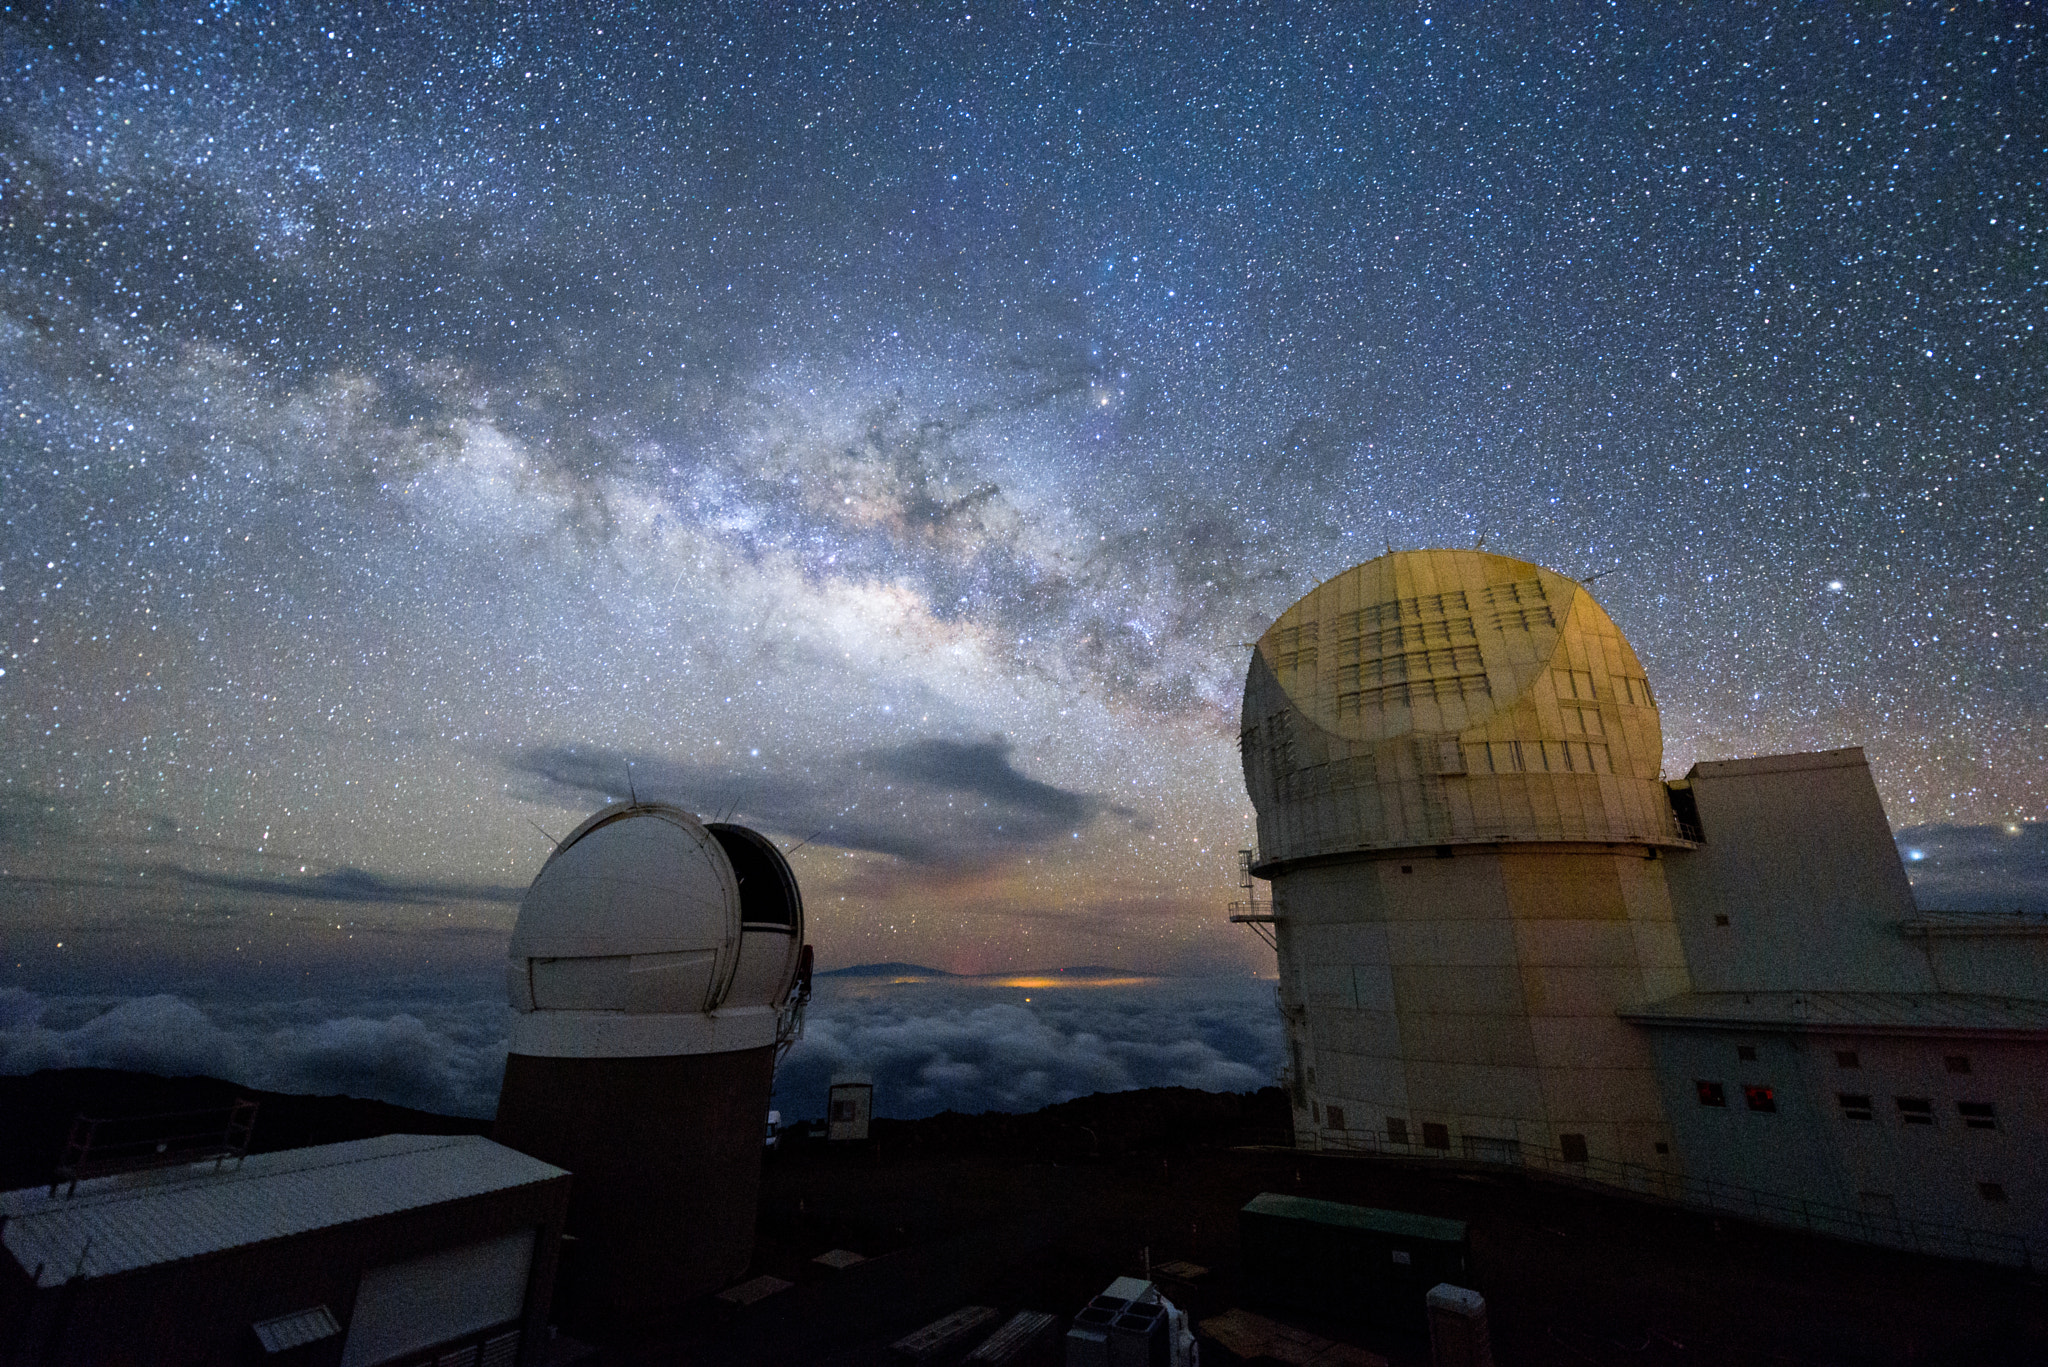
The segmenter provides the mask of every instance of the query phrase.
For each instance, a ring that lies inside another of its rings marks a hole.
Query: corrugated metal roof
[[[2048,1001],[1957,993],[1797,992],[1703,993],[1696,991],[1620,1012],[1623,1019],[1643,1024],[1702,1027],[1753,1025],[1802,1030],[1877,1033],[1989,1033],[2037,1036],[2048,1032]]]
[[[213,1162],[81,1181],[72,1195],[39,1186],[0,1194],[0,1243],[43,1287],[58,1285],[74,1275],[100,1277],[561,1177],[566,1171],[479,1136],[392,1136],[257,1155],[217,1167]]]
[[[2048,916],[2021,910],[2009,912],[1921,910],[1916,916],[1900,922],[1900,931],[1909,936],[2048,936]]]
[[[1269,1192],[1257,1195],[1242,1208],[1243,1212],[1429,1241],[1460,1242],[1467,1238],[1467,1227],[1464,1222],[1413,1213],[1378,1209]]]

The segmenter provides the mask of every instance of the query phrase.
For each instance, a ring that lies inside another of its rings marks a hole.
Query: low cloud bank
[[[1245,1092],[1271,1083],[1280,1061],[1283,1037],[1270,982],[1247,979],[1162,979],[1128,987],[1020,989],[933,982],[840,990],[822,984],[804,1033],[778,1073],[776,1103],[786,1119],[822,1117],[830,1078],[841,1073],[862,1073],[874,1081],[877,1115],[910,1119],[946,1110],[1026,1112],[1090,1093],[1156,1086],[1181,1086],[1214,1091]]]
[[[481,1117],[494,1113],[506,1053],[504,1007],[499,1001],[362,1003],[345,1010],[332,1001],[199,1004],[178,995],[155,995],[104,1002],[64,998],[44,999],[21,989],[0,989],[0,1072],[22,1074],[48,1068],[91,1067],[126,1069],[168,1076],[209,1075],[268,1090],[371,1098],[442,1113]]]
[[[1247,979],[1154,980],[1129,986],[1028,990],[946,982],[838,987],[822,982],[805,1033],[778,1072],[775,1104],[788,1119],[821,1117],[832,1076],[860,1072],[875,1080],[878,1115],[909,1118],[945,1111],[1026,1111],[1093,1092],[1170,1085],[1236,1093],[1269,1084],[1280,1059],[1281,1032],[1270,983]],[[47,997],[18,988],[0,988],[0,1073],[21,1074],[47,1068],[104,1067],[174,1075],[206,1074],[280,1092],[355,1095],[448,1114],[485,1117],[494,1113],[506,1050],[506,1011],[498,998],[339,1000],[330,995],[291,1001],[200,1000],[167,994],[127,998]]]
[[[1931,910],[2048,912],[2048,822],[2015,822],[1990,825],[1927,824],[1903,828],[1895,834],[1919,906]]]

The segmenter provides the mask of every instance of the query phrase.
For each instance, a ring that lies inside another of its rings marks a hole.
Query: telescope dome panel
[[[625,1058],[749,1049],[773,1043],[792,988],[801,951],[802,909],[795,878],[773,843],[740,826],[709,829],[688,813],[662,803],[616,803],[593,816],[561,843],[527,891],[513,935],[507,973],[513,1053],[558,1057]]]
[[[513,958],[571,958],[721,950],[738,937],[740,894],[719,842],[696,819],[677,809],[649,804],[616,804],[594,815],[567,838],[543,867],[523,899],[511,946]]]
[[[1280,616],[1259,641],[1247,674],[1241,740],[1247,787],[1259,815],[1261,863],[1372,848],[1533,841],[1681,843],[1660,783],[1661,726],[1644,670],[1625,638],[1582,585],[1520,559],[1477,551],[1427,550],[1393,553],[1347,570],[1314,589]]]
[[[788,997],[797,970],[803,932],[803,906],[797,881],[781,851],[767,838],[747,827],[713,822],[706,828],[719,842],[734,869],[739,892],[743,930],[739,960],[726,1000],[728,1007],[778,1006]]]

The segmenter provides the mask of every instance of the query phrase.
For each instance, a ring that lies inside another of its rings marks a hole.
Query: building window
[[[1757,1057],[1756,1047],[1752,1045],[1738,1045],[1737,1049],[1738,1059],[1742,1061],[1755,1061]]]
[[[1995,1182],[1979,1182],[1977,1186],[1981,1197],[1987,1201],[1998,1202],[2004,1202],[2008,1199],[2001,1183]]]
[[[1860,1068],[1860,1059],[1856,1050],[1836,1050],[1835,1059],[1838,1067],[1849,1069]]]
[[[1322,1122],[1319,1102],[1311,1101],[1312,1122],[1319,1126]]]
[[[1748,1109],[1757,1112],[1773,1113],[1777,1110],[1773,1088],[1763,1085],[1745,1085],[1743,1089]]]
[[[1667,1155],[1669,1152],[1669,1144],[1663,1141],[1659,1141],[1654,1143],[1653,1147],[1656,1154],[1661,1155]]]
[[[1561,1154],[1564,1161],[1575,1163],[1588,1163],[1588,1150],[1585,1134],[1567,1133],[1559,1136]]]
[[[1730,925],[1730,917],[1726,914],[1716,914],[1713,918],[1713,924],[1717,927],[1726,927]]]
[[[1863,1094],[1838,1093],[1838,1102],[1845,1118],[1858,1121],[1869,1121],[1873,1119],[1872,1102],[1870,1096]]]
[[[846,1099],[832,1101],[831,1118],[834,1122],[853,1122],[856,1118],[856,1102]]]
[[[1930,1098],[1894,1097],[1901,1123],[1912,1125],[1933,1125],[1935,1121]]]
[[[1725,1091],[1722,1083],[1713,1081],[1697,1080],[1695,1084],[1700,1105],[1711,1107],[1726,1107]]]
[[[1404,1117],[1386,1117],[1386,1129],[1389,1142],[1406,1145],[1410,1142],[1407,1123]]]
[[[1947,1072],[1953,1074],[1968,1075],[1971,1071],[1970,1058],[1964,1055],[1952,1055],[1944,1057],[1944,1064]]]
[[[1425,1121],[1422,1127],[1424,1145],[1433,1149],[1449,1150],[1450,1142],[1447,1125]]]
[[[1343,1131],[1346,1127],[1343,1107],[1333,1106],[1326,1109],[1328,1128]]]
[[[1981,1129],[1997,1129],[1994,1103],[1962,1101],[1957,1103],[1957,1109],[1966,1127]]]

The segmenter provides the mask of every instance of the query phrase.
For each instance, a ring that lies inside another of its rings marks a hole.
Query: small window
[[[1700,1106],[1725,1107],[1726,1103],[1725,1091],[1722,1083],[1714,1081],[1696,1080],[1696,1088]]]
[[[1405,1145],[1409,1143],[1408,1127],[1405,1118],[1397,1117],[1386,1117],[1386,1124],[1387,1135],[1390,1142]]]
[[[1403,874],[1413,874],[1413,865],[1404,865],[1400,867]]]
[[[1912,1125],[1934,1125],[1934,1120],[1931,1099],[1927,1098],[1895,1097],[1895,1103],[1902,1123]]]
[[[1422,1127],[1424,1145],[1434,1149],[1447,1150],[1451,1147],[1447,1126],[1441,1123],[1425,1122]]]
[[[1654,1144],[1654,1152],[1659,1155],[1667,1155],[1669,1152],[1669,1145],[1667,1142],[1659,1141]]]
[[[1564,1161],[1574,1163],[1585,1163],[1589,1161],[1587,1142],[1584,1134],[1566,1133],[1559,1136],[1561,1155]]]
[[[842,1099],[833,1101],[831,1119],[836,1122],[850,1122],[856,1119],[856,1105],[854,1101]]]
[[[1311,1101],[1312,1120],[1319,1127],[1322,1123],[1321,1109],[1318,1102]]]
[[[1848,1069],[1860,1068],[1860,1059],[1856,1050],[1837,1050],[1834,1055],[1838,1067]]]
[[[2006,1192],[2001,1183],[1995,1182],[1979,1182],[1977,1186],[1981,1197],[1987,1201],[2003,1203],[2007,1200]]]
[[[1748,1110],[1758,1112],[1773,1113],[1777,1110],[1773,1088],[1763,1085],[1745,1085],[1743,1089]]]
[[[1716,914],[1713,918],[1713,924],[1717,927],[1726,927],[1730,925],[1730,917],[1726,914]]]
[[[1838,1102],[1845,1119],[1859,1121],[1869,1121],[1873,1119],[1873,1112],[1871,1096],[1864,1094],[1838,1093]]]
[[[1757,1048],[1752,1045],[1738,1045],[1737,1049],[1738,1059],[1742,1061],[1757,1061]]]
[[[1970,1058],[1965,1055],[1952,1055],[1944,1057],[1944,1063],[1946,1071],[1951,1074],[1967,1075],[1971,1073]]]
[[[1997,1129],[1994,1103],[1962,1101],[1957,1103],[1957,1110],[1966,1127],[1980,1129]]]
[[[1346,1128],[1344,1112],[1343,1108],[1338,1106],[1327,1107],[1327,1120],[1329,1129],[1342,1130]]]

